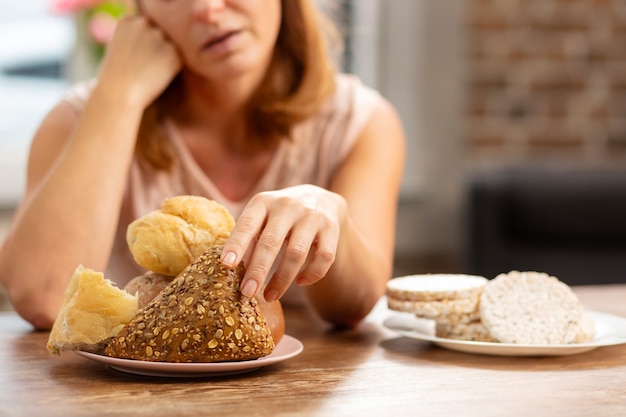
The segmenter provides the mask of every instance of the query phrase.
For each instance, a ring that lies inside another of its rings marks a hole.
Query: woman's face
[[[236,77],[251,71],[265,71],[271,58],[281,22],[281,7],[280,0],[139,0],[142,13],[163,30],[169,39],[177,46],[186,67],[195,73],[213,81],[217,81],[232,77]]]

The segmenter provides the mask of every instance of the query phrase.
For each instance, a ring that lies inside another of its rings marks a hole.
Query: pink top
[[[250,197],[261,191],[274,190],[300,184],[312,184],[326,188],[334,172],[351,150],[359,134],[382,99],[378,93],[362,84],[355,76],[340,74],[337,78],[337,90],[319,114],[295,127],[292,141],[283,141],[278,147],[267,169],[249,195],[238,201],[232,201],[225,197],[198,165],[189,150],[179,136],[173,123],[166,120],[165,125],[175,153],[175,162],[172,170],[168,172],[147,168],[134,159],[131,166],[112,255],[105,276],[122,287],[132,278],[145,272],[134,260],[128,249],[125,237],[127,225],[137,218],[160,207],[165,198],[177,195],[200,195],[220,202],[237,218]],[[64,97],[79,113],[84,108],[87,98],[96,83],[92,81],[78,84]]]

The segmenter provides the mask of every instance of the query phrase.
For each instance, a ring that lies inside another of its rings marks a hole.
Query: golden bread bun
[[[221,247],[213,246],[195,260],[180,274],[154,299],[143,308],[136,317],[111,340],[104,350],[105,355],[113,357],[148,361],[171,362],[214,362],[251,360],[270,354],[275,346],[270,330],[260,310],[256,299],[244,297],[238,289],[244,272],[243,264],[235,269],[225,269],[220,262]]]
[[[47,344],[48,351],[54,355],[66,350],[81,350],[91,352],[100,352],[111,337],[115,336],[138,312],[138,301],[136,297],[116,287],[100,273],[79,265],[76,269],[68,285],[60,311],[53,325]]]
[[[135,294],[138,298],[138,304],[139,308],[142,308],[156,297],[164,287],[165,288],[175,277],[163,275],[152,271],[148,271],[142,275],[136,277],[129,281],[124,288],[124,290],[131,294]]]
[[[279,300],[268,302],[264,299],[262,295],[258,295],[257,300],[261,313],[265,319],[272,335],[275,344],[278,344],[282,338],[285,332],[285,321],[283,308]]]
[[[126,238],[130,250],[136,262],[143,267],[154,272],[169,276],[176,276],[180,273],[209,246],[224,244],[235,224],[235,220],[227,209],[217,202],[198,196],[179,196],[166,199],[161,208],[146,215],[134,221],[128,226]]]

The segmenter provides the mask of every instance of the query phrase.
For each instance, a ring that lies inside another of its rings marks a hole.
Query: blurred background
[[[626,282],[626,0],[343,0],[322,2],[335,14],[347,41],[341,62],[345,70],[356,74],[395,104],[404,122],[408,141],[407,160],[398,215],[395,275],[429,272],[456,272],[482,274],[489,278],[512,269],[545,271],[571,284]],[[23,190],[25,162],[30,140],[42,117],[71,83],[92,76],[99,51],[90,34],[85,14],[51,12],[51,0],[0,1],[0,238],[5,230]],[[107,19],[100,19],[100,31],[106,32]]]

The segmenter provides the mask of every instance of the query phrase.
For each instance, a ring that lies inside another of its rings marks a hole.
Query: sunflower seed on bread
[[[221,246],[213,246],[195,260],[137,314],[138,315],[111,340],[104,351],[105,355],[118,358],[164,362],[216,362],[249,360],[269,355],[275,346],[270,330],[260,310],[256,299],[244,297],[238,289],[244,270],[243,265],[233,270],[224,268],[220,262]]]

